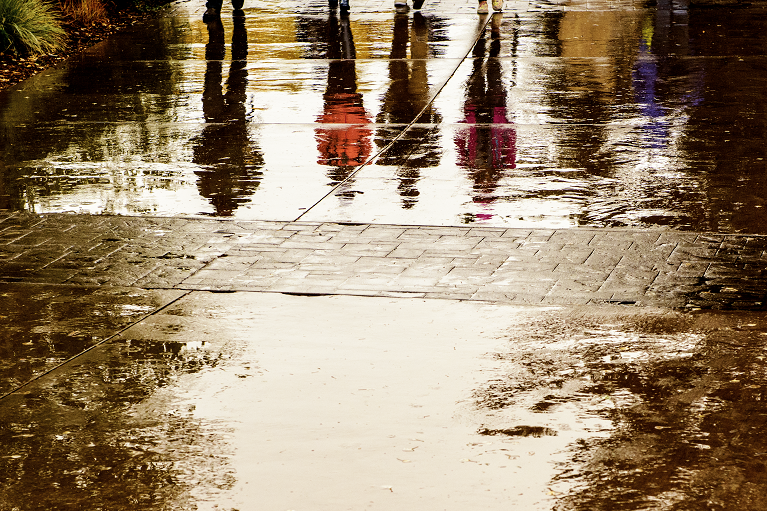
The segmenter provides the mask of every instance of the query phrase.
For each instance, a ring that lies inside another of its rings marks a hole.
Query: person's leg
[[[220,15],[223,0],[207,0],[206,5],[207,8],[203,16],[203,21],[206,22],[211,21],[219,17]]]

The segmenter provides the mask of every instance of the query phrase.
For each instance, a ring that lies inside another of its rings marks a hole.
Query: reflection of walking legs
[[[199,168],[195,171],[200,196],[207,198],[216,216],[231,216],[241,204],[246,203],[259,185],[263,160],[260,150],[249,138],[247,118],[247,32],[243,10],[235,10],[233,14],[233,25],[230,66],[224,95],[222,88],[222,62],[226,53],[224,29],[220,17],[208,22],[209,41],[205,48],[206,69],[202,103],[206,124],[202,132],[193,142],[193,161]]]
[[[378,159],[377,164],[394,167],[398,181],[397,191],[402,198],[402,208],[407,209],[416,206],[419,195],[418,185],[421,169],[439,165],[442,147],[439,142],[440,131],[433,127],[441,122],[441,116],[429,102],[430,94],[426,62],[429,54],[430,21],[417,11],[412,18],[412,30],[410,29],[408,16],[400,13],[394,15],[392,46],[388,62],[389,78],[389,89],[384,93],[380,111],[375,120],[381,125],[376,131],[375,143],[380,147],[390,146]],[[408,129],[407,136],[401,137],[404,127],[415,121]],[[410,59],[406,52],[410,46]]]
[[[464,108],[466,128],[459,131],[455,139],[458,151],[458,164],[466,169],[469,176],[474,183],[474,202],[488,204],[494,201],[493,194],[506,169],[515,168],[516,150],[516,132],[507,115],[507,86],[503,80],[502,61],[499,57],[501,48],[500,28],[503,14],[494,13],[490,26],[490,50],[486,57],[486,40],[484,35],[478,42],[472,53],[473,61],[473,72],[467,84],[466,102]]]
[[[327,51],[326,58],[329,59],[327,87],[324,96],[324,112],[317,120],[319,125],[315,132],[319,154],[318,163],[330,167],[328,174],[334,184],[344,181],[356,167],[364,163],[370,155],[371,148],[370,139],[372,133],[368,126],[370,120],[365,112],[362,95],[357,92],[355,60],[356,53],[349,18],[343,15],[338,19],[335,12],[331,12],[327,24]],[[354,195],[347,195],[341,192],[341,196],[352,199]]]
[[[207,23],[214,20],[219,17],[222,9],[223,0],[207,0],[206,5],[206,10],[203,16],[203,21]],[[240,10],[244,4],[244,0],[232,0],[232,6],[235,11]]]
[[[489,11],[487,0],[479,0],[477,10],[478,14],[487,14]],[[504,0],[492,0],[492,7],[494,11],[499,12],[503,10]]]

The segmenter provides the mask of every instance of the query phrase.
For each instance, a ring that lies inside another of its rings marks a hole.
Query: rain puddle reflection
[[[763,509],[767,485],[764,437],[767,413],[763,402],[766,334],[764,315],[653,312],[647,315],[605,316],[594,309],[567,316],[555,313],[518,327],[512,335],[508,351],[493,354],[506,367],[499,377],[488,382],[475,392],[476,405],[487,410],[488,420],[498,424],[516,423],[514,427],[483,426],[479,434],[512,438],[522,437],[565,436],[569,438],[550,486],[556,510],[669,509]]]
[[[0,395],[7,393],[107,338],[164,305],[183,293],[175,291],[152,291],[123,288],[112,288],[94,289],[52,286],[28,287],[4,283],[4,291],[0,295],[0,387]]]
[[[237,11],[207,25],[183,11],[121,34],[59,68],[52,69],[0,95],[0,144],[1,148],[0,208],[17,210],[166,215],[206,215],[254,219],[345,220],[447,225],[664,227],[710,231],[764,233],[765,158],[762,141],[765,54],[761,40],[767,18],[758,8],[674,9],[627,4],[615,8],[539,6],[531,10],[481,17],[428,11],[405,14],[362,12],[340,17],[315,1],[300,12],[276,18],[257,9]]]
[[[2,503],[11,509],[29,501],[66,508],[155,509],[244,508],[247,503],[280,509],[356,507],[388,509],[419,501],[423,509],[441,509],[452,502],[489,509],[592,510],[671,508],[764,509],[767,484],[764,390],[767,323],[763,313],[679,312],[624,307],[530,308],[412,299],[371,299],[194,293],[0,402]]]

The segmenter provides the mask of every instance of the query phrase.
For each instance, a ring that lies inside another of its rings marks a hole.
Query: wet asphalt
[[[367,509],[672,510],[767,510],[767,372],[767,226],[764,210],[765,11],[761,6],[697,7],[675,4],[507,2],[503,13],[478,16],[472,3],[444,1],[399,14],[386,2],[354,2],[348,17],[319,2],[258,2],[203,24],[203,5],[176,1],[157,19],[141,23],[0,95],[0,509],[312,510]]]

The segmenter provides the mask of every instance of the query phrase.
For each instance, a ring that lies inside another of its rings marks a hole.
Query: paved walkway
[[[7,214],[0,222],[0,278],[7,282],[83,285],[135,286],[144,288],[415,297],[486,301],[519,304],[569,304],[614,303],[689,308],[762,309],[767,298],[767,237],[692,233],[669,231],[601,229],[532,230],[495,228],[287,222],[264,222],[70,215],[33,215]]]

